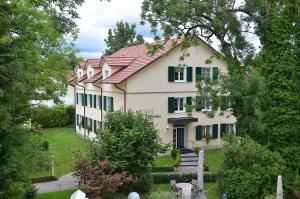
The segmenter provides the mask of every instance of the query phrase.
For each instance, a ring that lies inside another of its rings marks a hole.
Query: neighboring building
[[[75,76],[74,71],[69,71],[67,75],[67,80],[69,83],[65,85],[65,90],[66,92],[64,96],[59,97],[59,101],[63,103],[63,104],[70,105],[75,105],[74,97],[75,93],[75,89],[70,82],[71,82],[74,80]],[[52,100],[32,100],[31,103],[37,105],[37,104],[41,105],[54,106],[56,103],[54,99],[50,99]]]
[[[82,135],[94,138],[95,134],[94,132],[101,128],[107,111],[121,110],[129,110],[142,111],[152,118],[158,130],[163,143],[173,143],[174,146],[179,147],[191,148],[196,144],[206,145],[203,139],[204,133],[209,133],[213,138],[209,145],[222,145],[221,134],[227,132],[235,132],[235,125],[236,119],[231,114],[230,110],[225,110],[223,116],[219,116],[220,108],[216,113],[214,118],[207,117],[203,112],[211,109],[211,105],[208,99],[202,109],[193,110],[191,118],[188,116],[185,110],[185,104],[190,102],[197,94],[196,82],[200,76],[209,76],[212,78],[218,78],[218,76],[213,75],[213,71],[218,69],[223,74],[227,74],[226,63],[223,59],[212,58],[212,62],[208,64],[205,61],[217,52],[204,42],[199,39],[201,45],[190,47],[188,51],[190,55],[183,60],[181,64],[186,64],[184,68],[177,68],[182,54],[180,46],[182,40],[178,41],[176,48],[172,48],[172,42],[169,41],[164,44],[164,48],[152,56],[147,53],[147,49],[144,44],[121,49],[110,56],[105,57],[101,60],[87,60],[80,63],[80,67],[77,71],[76,100],[76,131]]]

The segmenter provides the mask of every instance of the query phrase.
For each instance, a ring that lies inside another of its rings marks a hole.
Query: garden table
[[[192,187],[193,185],[189,183],[178,183],[177,182],[176,187],[181,189],[182,191],[182,198],[187,199],[191,199],[191,193]]]

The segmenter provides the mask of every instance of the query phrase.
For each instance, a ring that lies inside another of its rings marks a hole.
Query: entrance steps
[[[193,152],[191,153],[186,153],[181,155],[180,163],[180,167],[197,167],[198,165],[198,156]]]

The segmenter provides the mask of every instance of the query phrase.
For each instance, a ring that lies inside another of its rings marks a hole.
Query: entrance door
[[[177,129],[177,148],[184,148],[184,128],[180,127],[178,128]]]

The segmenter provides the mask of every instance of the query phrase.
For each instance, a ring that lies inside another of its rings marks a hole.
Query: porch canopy
[[[192,117],[179,117],[177,118],[168,118],[168,123],[175,124],[186,124],[192,122],[198,122],[198,118]]]

